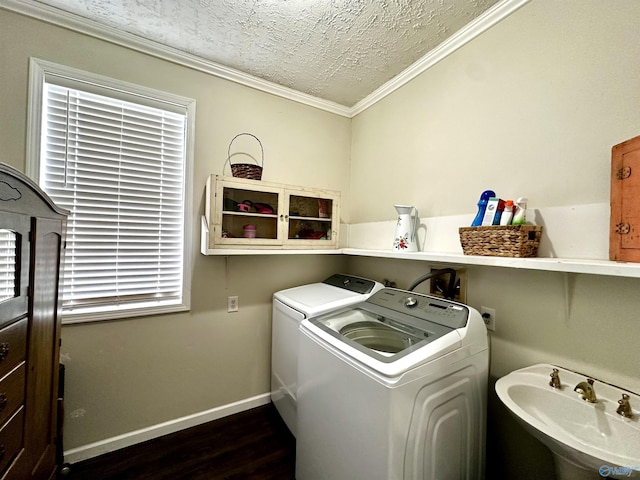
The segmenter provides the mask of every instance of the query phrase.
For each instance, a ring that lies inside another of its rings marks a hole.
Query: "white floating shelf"
[[[618,262],[603,260],[554,258],[542,258],[538,257],[530,258],[497,257],[483,256],[471,256],[453,253],[405,252],[396,252],[385,250],[372,250],[345,248],[341,253],[349,255],[426,261],[453,265],[472,265],[547,271],[590,274],[640,278],[640,264],[636,263]]]
[[[587,259],[553,258],[544,258],[540,257],[526,258],[479,256],[472,256],[455,253],[421,252],[397,252],[390,250],[362,249],[358,248],[326,249],[279,249],[268,248],[234,249],[221,248],[217,249],[207,249],[209,233],[205,219],[203,217],[201,235],[201,253],[210,256],[275,255],[313,255],[342,254],[346,255],[423,261],[441,264],[468,266],[472,265],[531,270],[586,274],[634,278],[640,278],[640,263],[616,262],[607,260]]]
[[[593,260],[550,258],[518,258],[470,256],[456,254],[419,252],[409,253],[399,253],[391,251],[369,250],[347,248],[343,249],[322,250],[282,249],[208,249],[204,255],[219,256],[276,255],[310,255],[342,254],[347,255],[422,261],[452,265],[467,266],[471,265],[532,270],[562,272],[636,278],[640,278],[640,264]]]

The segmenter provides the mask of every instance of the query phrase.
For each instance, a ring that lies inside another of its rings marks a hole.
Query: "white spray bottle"
[[[515,205],[517,208],[512,221],[512,225],[522,225],[526,224],[526,211],[527,207],[528,199],[524,197],[520,197],[515,201]]]

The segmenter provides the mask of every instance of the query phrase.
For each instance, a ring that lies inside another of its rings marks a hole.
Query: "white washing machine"
[[[323,282],[300,286],[276,292],[273,299],[272,336],[271,398],[279,413],[292,433],[296,436],[296,404],[298,344],[298,331],[300,323],[303,319],[333,311],[364,301],[372,294],[384,288],[381,283],[371,280],[343,274],[334,274]]]
[[[296,480],[386,480],[481,479],[484,475],[484,465],[488,363],[488,342],[486,329],[479,312],[465,305],[438,298],[395,289],[385,288],[372,295],[367,301],[329,314],[303,320],[301,324],[298,372],[298,411],[296,465]]]

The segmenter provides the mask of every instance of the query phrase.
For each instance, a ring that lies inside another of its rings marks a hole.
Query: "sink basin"
[[[586,478],[587,473],[597,478],[640,478],[640,396],[622,389],[596,380],[594,386],[597,399],[596,403],[586,403],[574,389],[577,384],[586,380],[585,376],[553,365],[539,364],[512,372],[498,380],[495,387],[499,398],[528,432],[545,444],[552,452],[556,461],[571,469],[575,467],[583,471],[579,473],[568,474],[564,477]],[[623,393],[629,395],[633,418],[626,418],[616,413],[618,402]],[[553,367],[558,369],[562,387],[555,389],[548,384]]]

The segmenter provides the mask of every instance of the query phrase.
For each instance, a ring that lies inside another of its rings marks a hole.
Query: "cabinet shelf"
[[[224,215],[236,216],[241,217],[266,218],[271,219],[277,219],[279,215],[273,214],[266,214],[246,212],[230,211],[225,210],[221,212]]]
[[[316,248],[312,249],[286,249],[282,247],[246,246],[237,245],[236,248],[209,248],[209,236],[210,234],[206,218],[204,215],[201,220],[201,254],[209,256],[240,256],[263,255],[325,255],[330,254],[334,255],[343,253],[341,249],[334,248],[320,249]]]
[[[317,217],[311,217],[293,216],[289,216],[289,220],[308,221],[328,222],[329,223],[333,220],[329,218]]]

